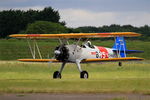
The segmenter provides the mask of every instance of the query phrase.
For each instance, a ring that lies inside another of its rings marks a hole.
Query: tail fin
[[[126,45],[126,41],[125,41],[124,37],[116,37],[115,42],[113,47],[113,51],[114,51],[118,52],[121,57],[126,57],[126,52],[125,52],[127,49]]]
[[[124,40],[124,37],[116,37],[115,42],[113,47],[113,51],[118,52],[121,58],[122,57],[126,57],[126,53],[129,53],[127,54],[132,53],[141,53],[144,51],[134,50],[127,50],[125,38]]]

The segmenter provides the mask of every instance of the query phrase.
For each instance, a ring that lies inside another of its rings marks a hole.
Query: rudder
[[[126,53],[127,47],[126,46],[126,42],[124,38],[125,37],[116,37],[115,40],[115,42],[113,46],[113,50],[118,52],[119,53],[121,57],[126,57]]]
[[[127,50],[125,38],[124,40],[124,37],[115,37],[115,42],[113,46],[113,51],[117,52],[118,53],[120,57],[126,57],[126,54],[137,53],[143,53],[143,51],[135,50]]]

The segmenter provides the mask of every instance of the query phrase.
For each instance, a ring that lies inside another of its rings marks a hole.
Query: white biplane
[[[54,38],[59,39],[60,43],[60,45],[55,48],[54,53],[55,59],[43,59],[41,55],[40,51],[37,44],[36,43],[34,48],[37,47],[37,50],[39,53],[40,58],[38,59],[35,58],[35,54],[30,45],[29,46],[31,53],[33,57],[32,59],[18,59],[19,61],[30,62],[58,62],[62,63],[62,64],[59,70],[54,72],[53,77],[54,79],[63,77],[61,75],[61,74],[64,67],[66,63],[75,63],[80,73],[80,78],[84,78],[86,79],[89,77],[88,72],[81,69],[80,63],[86,63],[105,62],[111,62],[116,61],[114,62],[119,62],[119,66],[120,66],[123,64],[120,62],[125,61],[136,61],[143,60],[143,58],[135,57],[126,57],[127,54],[132,53],[139,53],[143,51],[135,50],[128,50],[126,46],[126,43],[124,37],[134,37],[139,36],[142,34],[131,32],[113,32],[109,33],[72,33],[64,34],[66,33],[60,34],[14,34],[9,36],[12,37],[18,38],[33,39],[39,39]],[[105,47],[92,45],[90,41],[86,41],[84,44],[80,45],[79,44],[82,38],[100,38],[103,37],[114,37],[115,41],[114,46],[111,48],[107,48]],[[76,38],[77,42],[74,44],[69,44],[68,41],[69,38]]]

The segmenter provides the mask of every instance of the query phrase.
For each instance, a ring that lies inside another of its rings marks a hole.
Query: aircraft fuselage
[[[90,47],[86,45],[78,46],[80,45],[66,45],[64,46],[66,50],[65,53],[63,50],[61,51],[63,55],[62,59],[66,57],[67,56],[68,56],[67,59],[67,61],[72,62],[76,62],[78,60],[80,61],[84,59],[92,59],[99,58],[97,59],[102,58],[100,59],[107,58],[112,58],[116,57],[116,53],[110,48],[103,47],[99,46],[94,46]],[[55,51],[56,53],[56,50]],[[64,53],[66,54],[63,54]]]

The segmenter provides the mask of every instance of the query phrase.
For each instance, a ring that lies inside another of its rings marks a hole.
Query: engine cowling
[[[68,48],[64,45],[65,46],[59,45],[61,46],[56,47],[54,52],[55,56],[56,59],[60,61],[64,61],[62,62],[67,61],[68,61],[69,56],[69,52]]]

